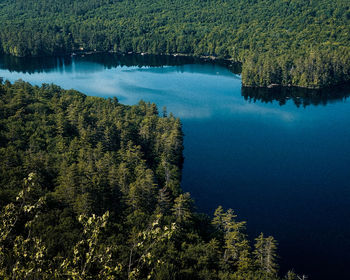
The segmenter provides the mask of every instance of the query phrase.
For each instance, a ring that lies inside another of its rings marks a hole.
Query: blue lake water
[[[218,205],[236,210],[240,220],[246,220],[249,234],[252,239],[261,232],[275,237],[279,243],[279,252],[282,271],[293,268],[297,272],[309,275],[309,279],[349,279],[347,272],[350,255],[350,102],[347,98],[350,94],[350,88],[339,88],[327,90],[320,93],[292,90],[274,91],[242,89],[240,76],[223,65],[186,58],[127,56],[106,54],[82,57],[22,59],[0,56],[0,76],[11,81],[22,79],[33,84],[54,83],[66,89],[74,88],[89,95],[105,97],[117,97],[123,104],[136,104],[140,99],[156,103],[160,110],[164,106],[182,120],[184,133],[185,157],[182,186],[185,191],[189,191],[194,199],[198,210],[211,214]]]

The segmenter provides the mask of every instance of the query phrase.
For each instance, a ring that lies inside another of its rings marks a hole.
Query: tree
[[[0,276],[5,279],[11,278],[14,279],[33,279],[37,278],[48,279],[52,271],[50,266],[45,259],[46,248],[40,239],[30,234],[33,219],[25,221],[24,229],[25,235],[17,235],[14,228],[18,226],[18,222],[27,216],[36,218],[40,208],[43,206],[45,199],[41,198],[34,203],[31,203],[31,196],[35,189],[35,174],[31,173],[24,181],[24,188],[19,193],[16,199],[16,203],[10,203],[3,208],[0,215]]]
[[[168,225],[162,226],[161,221],[163,216],[160,213],[147,227],[146,229],[142,231],[135,234],[130,245],[128,269],[128,279],[138,279],[142,278],[142,273],[146,274],[147,279],[151,279],[155,272],[157,268],[163,264],[162,255],[164,255],[164,252],[159,251],[157,245],[167,243],[171,238],[175,232],[177,227],[175,223]]]
[[[99,217],[93,214],[90,218],[84,215],[79,215],[79,221],[83,226],[83,235],[81,240],[76,243],[73,249],[73,257],[64,258],[58,267],[55,271],[55,276],[59,278],[63,277],[67,277],[71,279],[83,280],[88,279],[118,279],[117,277],[122,270],[122,266],[111,259],[115,244],[109,246],[101,240],[101,232],[106,226],[109,215],[107,211],[103,216]]]
[[[173,213],[176,218],[176,221],[180,223],[189,221],[190,220],[192,216],[191,209],[193,201],[192,200],[189,193],[183,193],[185,194],[180,194],[176,199],[175,197],[174,204],[172,210]]]
[[[116,279],[122,268],[120,264],[112,261],[112,254],[115,245],[108,246],[106,242],[101,242],[101,231],[106,227],[109,211],[100,217],[93,215],[89,217],[83,215],[79,216],[79,220],[83,226],[83,234],[82,239],[75,244],[72,257],[58,257],[54,259],[47,259],[47,249],[40,238],[31,234],[31,228],[40,214],[40,208],[44,205],[45,201],[43,197],[38,199],[35,203],[30,203],[28,200],[37,187],[34,182],[35,174],[31,173],[25,181],[25,188],[17,195],[17,204],[11,203],[5,206],[0,215],[1,220],[0,227],[0,276],[5,279],[60,279],[64,278],[85,280],[86,279]],[[15,228],[19,220],[28,219],[29,216],[33,217],[25,223],[23,235],[15,233]]]
[[[256,243],[255,244],[255,249],[253,253],[255,257],[255,262],[259,270],[260,270],[267,275],[271,275],[272,276],[276,275],[278,270],[278,266],[276,261],[277,257],[277,243],[274,238],[270,236],[266,238],[264,237],[263,233],[261,233],[258,238],[255,239]]]
[[[214,217],[212,222],[219,232],[223,234],[224,249],[222,261],[223,268],[226,270],[236,271],[238,270],[240,272],[250,270],[251,268],[250,249],[249,242],[245,233],[245,222],[237,222],[236,219],[237,215],[235,215],[232,209],[228,209],[225,213],[220,205],[214,213]]]

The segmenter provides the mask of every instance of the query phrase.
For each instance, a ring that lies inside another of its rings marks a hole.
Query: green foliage
[[[113,260],[112,259],[112,254],[115,244],[109,246],[101,240],[101,230],[106,227],[107,220],[109,216],[109,212],[107,212],[100,217],[93,215],[89,217],[82,215],[78,217],[79,221],[83,226],[83,238],[74,245],[73,252],[73,257],[65,258],[59,265],[55,272],[56,277],[60,278],[79,279],[83,280],[84,279],[117,279],[116,277],[122,271],[122,266]]]
[[[134,1],[130,0],[117,1],[87,0],[65,1],[41,0],[5,0],[0,3],[0,21],[2,25],[0,32],[0,51],[18,56],[59,54],[82,50],[87,51],[97,51],[142,52],[162,54],[167,53],[173,54],[178,53],[199,56],[210,56],[229,59],[243,63],[242,81],[245,86],[268,86],[272,84],[290,85],[314,88],[342,83],[350,80],[350,6],[348,0],[321,0],[315,1],[293,0],[217,0],[203,1],[159,0],[155,1],[145,0]]]
[[[272,237],[259,236],[253,253],[245,229],[245,222],[237,221],[237,217],[232,210],[225,211],[220,207],[216,210],[213,221],[207,216],[193,212],[193,202],[188,193],[182,193],[180,187],[182,159],[182,135],[180,122],[170,114],[159,117],[156,106],[142,102],[134,106],[123,106],[115,100],[89,97],[75,91],[66,91],[54,85],[33,86],[20,81],[13,84],[6,82],[0,84],[0,279],[7,279],[174,279],[217,279],[278,279],[276,260],[276,243]],[[297,276],[290,272],[287,279],[293,279]]]
[[[223,233],[224,251],[222,260],[222,264],[223,270],[226,270],[232,272],[232,268],[236,269],[238,273],[242,273],[251,269],[250,246],[245,233],[245,222],[236,222],[236,216],[231,208],[225,213],[220,205],[217,209],[214,214],[213,224],[219,231]]]
[[[27,203],[28,197],[31,193],[33,188],[37,187],[32,181],[35,174],[31,173],[25,181],[26,185],[24,189],[19,194],[17,198],[18,203],[16,205],[12,203],[5,206],[0,216],[2,223],[0,226],[1,235],[0,248],[0,276],[4,279],[116,279],[115,277],[121,270],[121,266],[112,261],[112,255],[111,251],[113,246],[108,246],[100,240],[101,231],[106,225],[109,214],[107,211],[102,217],[97,217],[93,215],[89,218],[85,216],[79,216],[79,221],[83,226],[83,239],[76,243],[73,249],[73,257],[64,258],[58,257],[51,259],[47,259],[47,249],[40,237],[32,236],[31,232],[31,228],[35,220],[39,214],[39,209],[44,203],[44,199],[41,198],[33,204]],[[24,214],[35,212],[35,217],[28,220],[25,224],[24,236],[17,234],[11,234],[19,220],[24,218]]]
[[[0,214],[0,276],[4,279],[34,279],[40,277],[47,279],[51,271],[47,266],[44,256],[46,249],[39,237],[31,236],[31,227],[45,201],[43,197],[32,204],[32,195],[35,184],[34,178],[36,174],[32,173],[24,180],[25,185],[16,198],[16,202],[8,204],[3,208]],[[21,219],[24,235],[16,234],[15,232]]]
[[[154,221],[151,222],[146,229],[141,232],[139,232],[132,238],[132,242],[130,248],[128,270],[128,279],[138,279],[142,278],[142,272],[147,271],[147,279],[154,277],[155,273],[164,263],[163,257],[157,246],[162,243],[163,245],[169,242],[169,241],[176,230],[176,225],[177,224],[173,223],[169,226],[163,226],[159,223],[163,215],[157,215]]]
[[[255,262],[258,267],[261,271],[267,275],[276,275],[277,271],[277,265],[276,260],[277,256],[276,252],[277,248],[277,243],[272,236],[265,238],[264,237],[263,233],[261,233],[258,238],[255,239],[256,243],[255,244],[255,249],[253,253],[255,257]]]
[[[185,222],[191,218],[192,213],[191,208],[192,201],[190,198],[190,194],[188,193],[184,193],[186,194],[180,194],[174,201],[174,205],[172,209],[173,213],[173,214],[176,218],[177,221],[181,223],[181,222]]]
[[[73,208],[77,214],[91,214],[91,209],[98,214],[102,214],[107,210],[115,211],[129,205],[135,208],[142,207],[152,211],[156,204],[156,194],[165,184],[175,196],[180,190],[179,181],[182,162],[182,143],[181,124],[172,116],[160,118],[154,105],[143,102],[135,106],[124,106],[111,99],[107,100],[86,96],[74,91],[65,91],[54,85],[44,85],[40,87],[33,87],[23,82],[2,85],[1,103],[0,112],[2,116],[0,123],[0,155],[2,160],[0,164],[0,196],[9,201],[13,199],[26,173],[35,172],[38,177],[57,199]],[[144,123],[152,123],[151,132],[145,137]]]

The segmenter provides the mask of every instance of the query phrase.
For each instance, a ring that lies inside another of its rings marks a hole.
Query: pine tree
[[[183,193],[185,194],[180,194],[176,199],[175,197],[174,205],[172,209],[172,211],[176,218],[177,222],[185,222],[190,220],[192,215],[191,210],[192,204],[193,202],[191,198],[189,193]]]
[[[276,274],[278,270],[278,266],[276,261],[277,259],[277,243],[274,238],[270,236],[266,238],[264,237],[263,233],[261,233],[258,238],[255,239],[256,243],[255,244],[255,249],[253,253],[255,257],[255,262],[259,270],[260,270],[267,275],[276,275]]]

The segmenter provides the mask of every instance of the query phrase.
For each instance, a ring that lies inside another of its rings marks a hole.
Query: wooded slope
[[[111,0],[78,0],[74,1],[34,0],[2,0],[0,4],[0,48],[3,52],[19,56],[69,53],[80,48],[84,50],[161,53],[178,53],[226,58],[243,63],[242,82],[248,86],[267,86],[273,84],[290,85],[314,88],[323,87],[350,81],[350,3],[346,0],[212,0],[205,1],[195,0],[186,1],[180,0],[125,0],[121,1]]]

